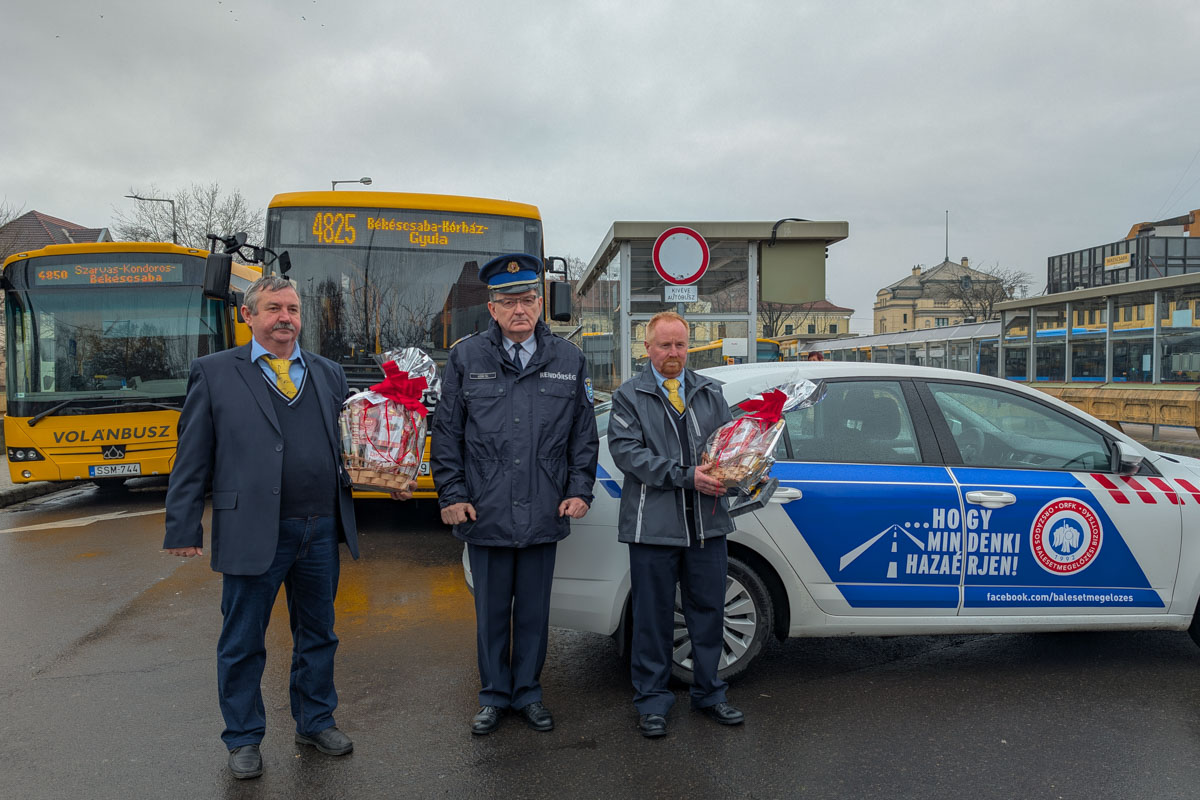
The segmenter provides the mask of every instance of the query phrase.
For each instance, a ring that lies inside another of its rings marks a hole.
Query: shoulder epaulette
[[[477,332],[472,332],[456,340],[450,345],[450,349],[452,349],[457,345],[463,341],[473,336],[477,335]]]

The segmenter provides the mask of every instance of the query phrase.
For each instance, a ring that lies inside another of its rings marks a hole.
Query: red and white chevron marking
[[[1190,496],[1196,503],[1200,505],[1200,488],[1188,480],[1176,478],[1174,482],[1179,488],[1173,485],[1170,480],[1158,477],[1147,477],[1140,479],[1130,476],[1113,476],[1090,472],[1091,477],[1107,491],[1117,504],[1135,504],[1135,501],[1148,505],[1157,504],[1161,498],[1173,505],[1184,505],[1186,496]],[[1156,496],[1154,489],[1158,490],[1160,494]]]

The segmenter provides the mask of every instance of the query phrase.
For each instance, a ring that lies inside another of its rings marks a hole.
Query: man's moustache
[[[273,326],[272,331],[281,330],[295,331],[294,325],[290,323],[277,323]]]

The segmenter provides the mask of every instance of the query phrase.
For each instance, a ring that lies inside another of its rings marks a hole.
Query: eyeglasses
[[[511,311],[519,305],[526,310],[533,310],[541,298],[533,296],[516,299],[509,298],[493,301],[493,303],[507,311]]]

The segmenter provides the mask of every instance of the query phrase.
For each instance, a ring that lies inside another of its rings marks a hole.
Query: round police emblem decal
[[[1096,557],[1102,544],[1102,527],[1096,513],[1085,503],[1071,498],[1060,498],[1045,505],[1034,519],[1030,532],[1032,553],[1041,567],[1052,574],[1065,575],[1080,571],[1088,566]]]

